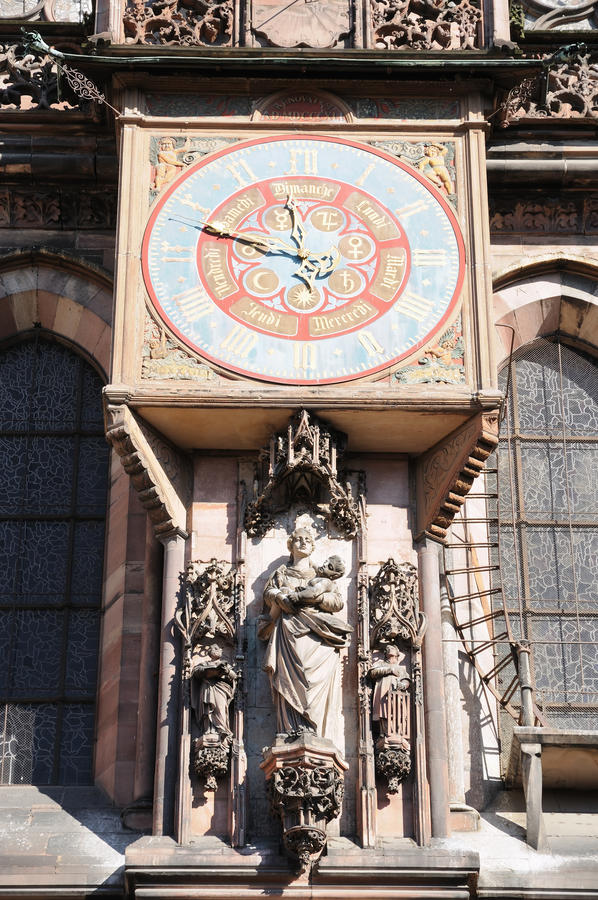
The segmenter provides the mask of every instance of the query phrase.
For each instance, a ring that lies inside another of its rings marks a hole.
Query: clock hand
[[[305,246],[305,236],[306,234],[304,225],[298,213],[295,202],[289,194],[287,197],[286,206],[290,213],[291,217],[292,229],[291,236],[296,242],[298,246],[299,256],[303,258],[301,254],[307,252]]]
[[[306,284],[311,292],[313,290],[315,278],[331,273],[337,267],[341,257],[340,253],[336,247],[331,247],[327,252],[320,254],[310,253],[308,257],[303,259],[299,268],[296,270],[295,275],[303,280]]]
[[[230,237],[258,247],[264,248],[269,251],[278,251],[291,254],[297,256],[297,248],[279,238],[271,236],[258,236],[232,230],[225,229],[217,223],[206,222],[202,221],[201,223],[205,230],[218,236],[225,237]]]

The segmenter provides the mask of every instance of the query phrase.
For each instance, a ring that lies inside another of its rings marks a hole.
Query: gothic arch
[[[500,275],[495,281],[494,306],[496,332],[497,364],[499,368],[506,360],[512,347],[514,351],[540,337],[557,334],[598,355],[598,265],[576,258],[558,257],[538,261],[529,266],[519,266]]]
[[[101,369],[104,381],[110,369],[112,301],[112,283],[108,276],[96,269],[60,255],[40,251],[11,254],[0,263],[0,341],[41,326],[45,330],[64,339],[78,348]]]

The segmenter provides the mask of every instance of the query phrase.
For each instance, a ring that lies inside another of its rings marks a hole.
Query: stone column
[[[150,805],[153,790],[155,767],[155,728],[157,701],[157,687],[156,670],[159,652],[160,615],[162,568],[162,555],[160,543],[155,539],[153,526],[148,517],[146,525],[146,538],[144,588],[142,615],[141,650],[139,670],[140,676],[139,697],[140,701],[138,715],[134,796],[135,800],[146,798]]]
[[[461,698],[458,663],[458,645],[446,586],[443,583],[441,591],[441,613],[443,648],[444,680],[446,707],[449,792],[450,804],[465,804],[464,763],[461,727]]]
[[[160,663],[158,694],[158,707],[154,801],[153,833],[157,835],[172,834],[174,827],[174,816],[177,776],[178,749],[177,744],[179,696],[180,692],[180,670],[179,636],[174,627],[174,617],[177,606],[181,574],[184,568],[185,534],[177,529],[160,538],[164,546]]]
[[[426,538],[420,544],[418,551],[420,577],[421,607],[429,622],[423,649],[424,712],[426,727],[426,742],[430,793],[432,837],[446,837],[449,831],[448,751],[447,746],[441,616],[439,557],[439,544]]]

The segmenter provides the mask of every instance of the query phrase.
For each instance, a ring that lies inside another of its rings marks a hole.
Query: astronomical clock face
[[[348,381],[382,371],[420,348],[450,315],[458,299],[464,272],[464,245],[454,213],[442,195],[421,174],[382,151],[336,137],[302,136],[260,138],[230,147],[195,164],[167,189],[155,206],[145,232],[142,255],[145,286],[163,321],[187,346],[224,368],[250,377],[278,383],[317,384]]]

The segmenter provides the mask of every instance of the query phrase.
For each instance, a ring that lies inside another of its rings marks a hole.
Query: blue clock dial
[[[157,202],[146,229],[141,257],[146,288],[160,316],[188,347],[225,369],[252,378],[281,383],[312,384],[349,381],[384,371],[420,349],[449,317],[458,301],[464,274],[464,244],[455,215],[443,196],[419,173],[380,150],[339,138],[306,135],[257,139],[217,152],[186,171]]]

